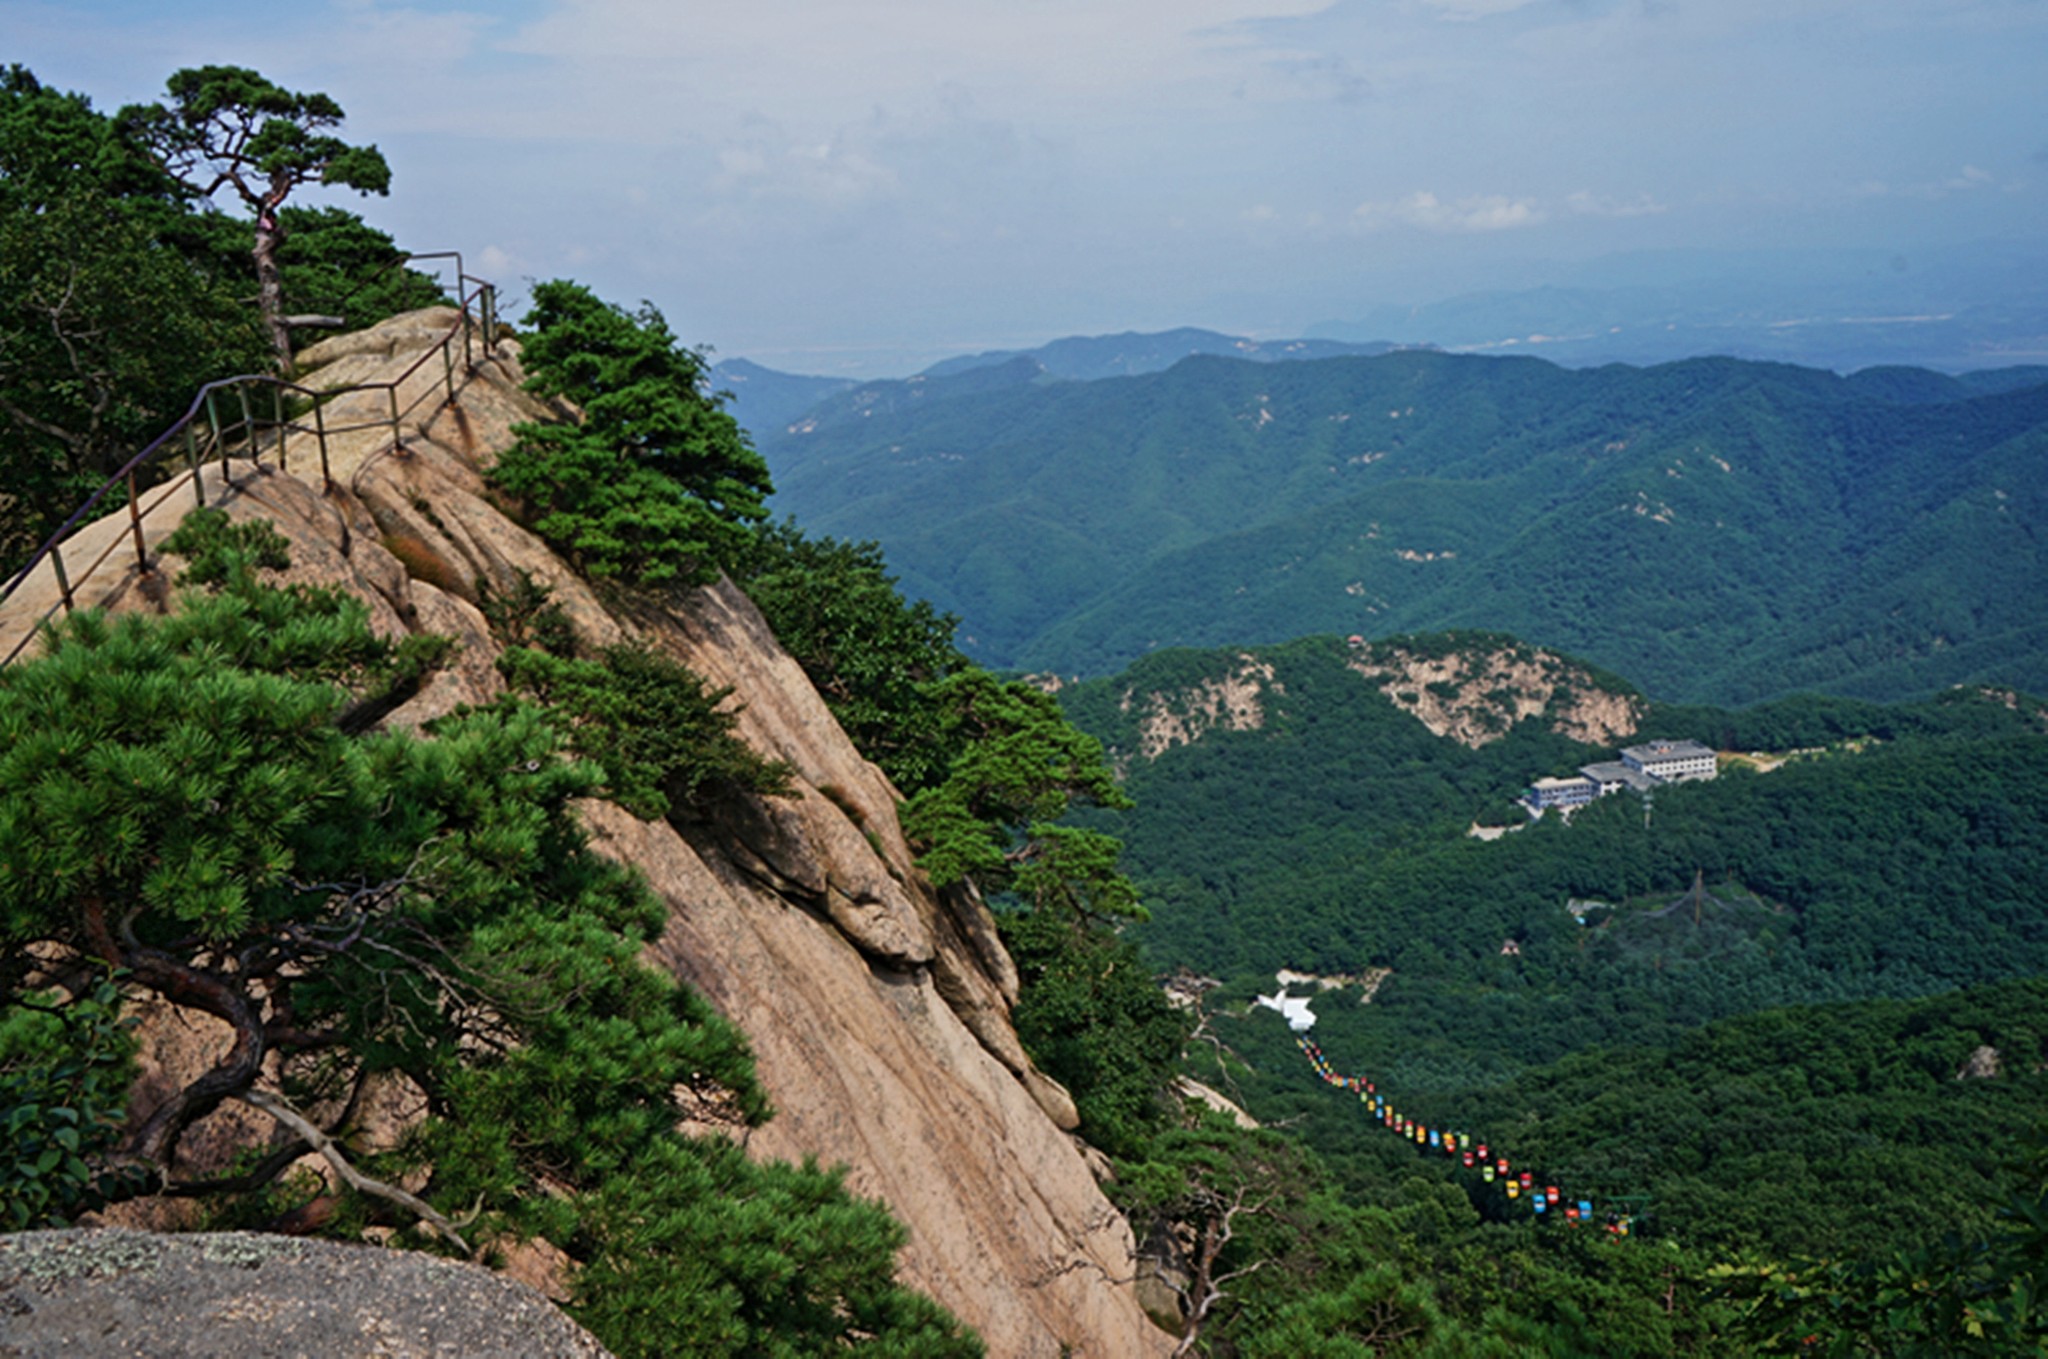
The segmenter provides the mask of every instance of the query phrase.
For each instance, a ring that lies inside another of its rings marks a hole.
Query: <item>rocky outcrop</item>
[[[480,605],[527,574],[549,586],[587,644],[643,638],[731,693],[742,739],[793,769],[793,795],[739,804],[711,822],[642,822],[607,804],[588,805],[585,820],[603,849],[638,868],[669,906],[670,924],[651,952],[746,1031],[778,1116],[748,1141],[755,1155],[847,1163],[851,1188],[885,1202],[910,1228],[901,1273],[977,1328],[997,1356],[1163,1354],[1172,1343],[1147,1321],[1131,1287],[1133,1241],[1068,1132],[1078,1120],[1067,1094],[1031,1066],[1008,1019],[1018,980],[985,906],[968,892],[937,893],[913,864],[889,781],[854,750],[821,699],[742,592],[724,582],[655,605],[601,597],[492,500],[480,473],[513,424],[548,413],[519,389],[516,349],[506,345],[464,382],[457,404],[424,402],[404,426],[401,446],[371,429],[329,446],[326,490],[317,459],[295,444],[289,472],[242,463],[206,469],[206,503],[272,523],[292,541],[291,579],[346,588],[365,600],[380,633],[435,632],[459,641],[458,659],[389,720],[408,727],[499,693],[495,642]],[[438,340],[442,315],[427,312],[318,346],[300,357],[310,379],[385,380]],[[160,608],[167,594],[161,573],[118,572],[119,556],[79,596],[117,609]],[[0,654],[30,625],[39,587],[0,609]],[[194,503],[188,489],[156,508],[142,526],[147,542],[159,541]]]
[[[1175,746],[1195,743],[1212,730],[1242,731],[1262,729],[1265,722],[1264,698],[1266,691],[1285,692],[1275,679],[1273,666],[1248,653],[1241,653],[1230,672],[1176,693],[1156,692],[1144,696],[1138,719],[1138,756],[1149,762]],[[1139,699],[1129,690],[1121,698],[1121,707],[1127,713]]]
[[[1603,685],[1589,671],[1553,653],[1505,641],[1496,645],[1485,641],[1429,655],[1392,643],[1354,643],[1348,666],[1370,681],[1396,705],[1437,734],[1474,749],[1501,738],[1518,722],[1539,717],[1554,731],[1582,743],[1613,746],[1636,732],[1644,712],[1641,698]]]
[[[609,1352],[529,1287],[480,1267],[415,1252],[245,1233],[170,1235],[111,1229],[37,1232],[0,1237],[0,1354],[18,1359],[88,1355],[109,1359],[259,1359],[287,1355],[310,1359],[460,1355],[483,1359],[605,1359]]]
[[[1994,1079],[2002,1075],[2004,1063],[2002,1055],[1997,1048],[1989,1045],[1980,1045],[1971,1052],[1958,1069],[1954,1078],[1958,1081],[1973,1079]]]

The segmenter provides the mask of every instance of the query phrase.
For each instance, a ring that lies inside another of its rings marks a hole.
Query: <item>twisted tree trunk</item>
[[[266,196],[258,211],[252,256],[259,287],[259,306],[277,358],[278,371],[283,377],[295,376],[290,329],[285,317],[281,270],[276,257],[284,235],[276,215],[276,199],[281,201],[281,196],[274,191]]]

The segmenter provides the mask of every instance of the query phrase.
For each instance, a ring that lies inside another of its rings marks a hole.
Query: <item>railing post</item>
[[[59,587],[63,606],[68,615],[74,608],[72,589],[62,560],[61,544],[52,543],[50,555]]]
[[[188,419],[185,428],[186,442],[188,454],[188,468],[192,477],[196,502],[199,507],[205,507],[205,497],[196,437],[193,423]]]
[[[272,386],[274,422],[278,435],[278,466],[280,471],[288,471],[287,460],[287,445],[289,426],[284,413],[283,390],[282,386]]]
[[[449,339],[444,339],[441,348],[444,367],[444,379],[449,405],[454,405],[456,398],[456,390],[454,381],[452,356]],[[466,338],[468,332],[468,326],[466,316],[463,322],[463,332]]]
[[[252,458],[256,456],[257,451],[253,416],[246,382],[237,383],[237,392],[242,411],[245,436],[249,441],[251,446]]]
[[[131,468],[126,479],[132,531],[137,555],[137,571],[146,573],[149,568],[139,504],[139,490],[135,473]]]
[[[480,308],[484,318],[484,342],[486,354],[494,354],[496,341],[495,298],[495,285],[486,281],[482,286],[482,300]]]
[[[216,392],[211,390],[207,394],[206,406],[208,417],[210,436],[220,448],[224,450],[225,444],[220,421],[217,413]],[[226,481],[225,454],[223,450],[222,459],[223,480]]]
[[[398,383],[394,381],[387,386],[391,414],[390,419],[394,448],[402,451],[403,443],[400,425],[400,413],[398,401]]]
[[[317,395],[314,399],[313,411],[315,419],[316,441],[318,445],[323,479],[323,494],[331,494],[333,486],[329,464],[329,452],[326,433],[324,427],[324,407]]]

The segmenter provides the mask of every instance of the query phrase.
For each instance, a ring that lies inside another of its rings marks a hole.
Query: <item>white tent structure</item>
[[[1300,1033],[1310,1030],[1316,1024],[1316,1018],[1310,1008],[1312,998],[1307,996],[1297,998],[1289,995],[1286,988],[1282,987],[1274,996],[1257,996],[1256,1004],[1280,1013],[1293,1032]]]

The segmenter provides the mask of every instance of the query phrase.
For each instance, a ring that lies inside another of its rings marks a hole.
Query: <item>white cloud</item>
[[[1623,199],[1579,190],[1566,196],[1565,205],[1575,215],[1614,218],[1627,218],[1657,215],[1667,212],[1669,207],[1643,192]]]
[[[1958,172],[1936,179],[1897,183],[1873,179],[1858,182],[1848,190],[1850,196],[1856,198],[1899,198],[1912,200],[1939,201],[1955,195],[1996,187],[2011,191],[2019,187],[2014,183],[2002,183],[1996,175],[1973,164],[1965,164]]]
[[[1446,202],[1430,191],[1417,191],[1395,201],[1361,203],[1354,211],[1354,219],[1364,225],[1399,224],[1435,232],[1488,232],[1533,226],[1544,222],[1548,215],[1535,200],[1497,195],[1471,195]]]
[[[1420,0],[1425,7],[1436,12],[1444,19],[1456,21],[1471,21],[1514,11],[1535,4],[1538,0]]]

